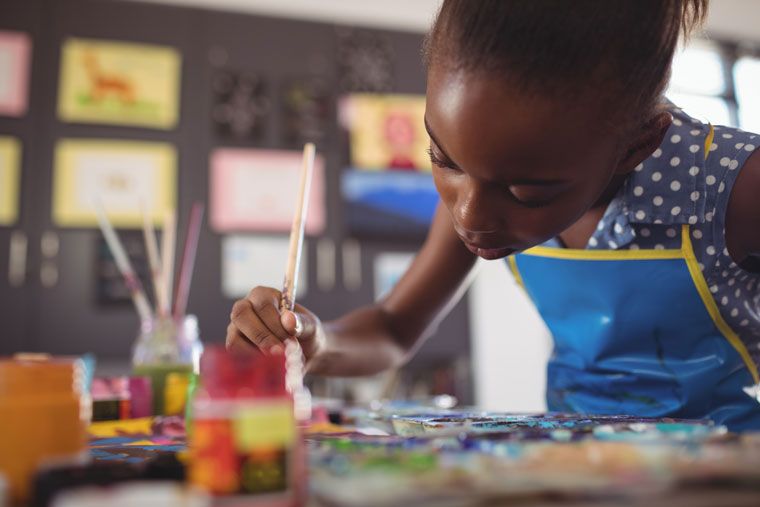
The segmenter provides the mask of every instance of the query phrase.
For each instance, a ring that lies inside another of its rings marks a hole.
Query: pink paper
[[[0,31],[0,115],[13,116],[21,116],[25,114],[27,109],[30,59],[31,55],[31,40],[27,34],[20,32]]]
[[[289,232],[295,211],[298,186],[302,169],[302,153],[295,151],[260,150],[254,149],[218,149],[211,153],[210,162],[211,173],[210,220],[212,228],[218,232],[241,231]],[[326,222],[324,168],[324,159],[318,154],[315,161],[308,213],[305,229],[308,235],[318,235],[324,231]]]

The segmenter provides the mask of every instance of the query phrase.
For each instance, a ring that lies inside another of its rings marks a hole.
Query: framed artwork
[[[141,228],[143,223],[142,210],[144,205],[155,224],[160,226],[166,211],[176,209],[177,157],[174,146],[167,143],[81,139],[65,139],[58,142],[55,153],[53,200],[53,222],[60,227],[98,227],[94,207],[96,199],[101,202],[114,226],[126,228]]]
[[[387,252],[376,255],[374,262],[374,288],[375,300],[379,301],[389,293],[410,266],[415,257],[415,253],[397,252]]]
[[[222,293],[231,300],[243,297],[253,288],[257,286],[272,287],[278,289],[282,288],[283,280],[289,248],[289,236],[267,236],[233,235],[222,238]],[[303,248],[304,255],[301,260],[297,288],[297,298],[303,298],[307,291],[308,247],[305,241]]]
[[[213,95],[212,121],[215,133],[219,138],[240,141],[257,141],[263,136],[271,107],[270,102],[266,94],[267,89],[263,77],[258,74],[250,72],[227,70],[218,70],[213,77],[212,85]]]
[[[21,144],[19,140],[12,137],[0,136],[0,226],[6,226],[15,224],[18,219],[19,211],[20,181],[21,161]]]
[[[378,170],[400,170],[430,172],[431,166],[427,150],[429,146],[429,138],[424,126],[425,96],[402,95],[352,94],[345,97],[340,101],[339,110],[341,124],[349,131],[351,164],[355,169]]]
[[[341,190],[345,205],[345,217],[349,229],[353,234],[374,236],[420,238],[426,235],[438,204],[439,197],[431,175],[427,173],[398,171],[369,171],[348,169],[341,174]]]
[[[25,114],[27,110],[29,89],[29,79],[32,45],[30,36],[24,32],[0,31],[0,115],[17,117]]]
[[[181,56],[178,51],[170,47],[132,43],[74,38],[65,40],[62,48],[58,106],[58,115],[62,121],[136,126],[167,130],[174,128],[178,122],[179,114]]]
[[[213,229],[218,232],[243,231],[289,232],[292,224],[301,172],[303,154],[299,151],[288,151],[222,148],[212,152],[210,160],[210,220]],[[324,158],[318,154],[315,163],[307,220],[305,227],[307,234],[318,235],[324,230],[326,219],[324,172]]]

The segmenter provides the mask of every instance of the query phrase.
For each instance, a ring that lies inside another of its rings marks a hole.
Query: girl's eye
[[[428,148],[427,151],[432,165],[443,168],[458,171],[460,169],[450,162],[445,160],[437,155],[432,148]]]
[[[520,203],[528,207],[538,207],[549,204],[551,202],[561,193],[561,189],[550,189],[537,187],[523,186],[518,186],[514,185],[509,187],[509,190],[514,199]]]

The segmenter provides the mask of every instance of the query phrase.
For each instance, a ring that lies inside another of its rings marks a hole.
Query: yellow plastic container
[[[8,478],[11,502],[23,502],[29,498],[30,481],[40,466],[49,463],[71,463],[87,457],[87,442],[86,429],[89,422],[91,407],[88,394],[84,392],[84,367],[81,361],[73,359],[57,359],[36,358],[32,359],[0,359],[0,472]]]

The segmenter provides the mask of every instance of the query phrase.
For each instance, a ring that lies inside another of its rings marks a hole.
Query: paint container
[[[131,403],[130,404],[130,418],[135,419],[149,417],[152,413],[152,391],[150,378],[146,377],[129,377],[128,382],[128,386]]]
[[[193,428],[190,444],[189,480],[192,484],[214,495],[222,496],[236,504],[251,506],[291,507],[304,504],[306,489],[305,453],[302,436],[296,422],[293,399],[286,389],[285,355],[267,356],[259,354],[241,357],[229,354],[223,348],[215,347],[204,353],[201,363],[200,384],[197,388],[193,405]]]
[[[131,410],[131,401],[127,377],[101,377],[92,379],[91,393],[93,406],[92,421],[97,422],[117,420],[130,418]]]
[[[196,317],[192,315],[188,315],[178,322],[170,318],[156,318],[142,323],[141,332],[136,341],[132,357],[133,371],[136,376],[145,376],[151,379],[153,398],[153,415],[165,415],[165,408],[167,380],[168,376],[174,373],[188,375],[198,371],[199,361],[203,346],[199,338],[198,323]],[[179,412],[184,412],[184,405]]]
[[[5,474],[9,482],[11,502],[23,502],[28,496],[31,479],[39,467],[49,463],[77,463],[87,458],[86,431],[91,414],[91,401],[84,387],[85,375],[84,366],[79,359],[40,359],[0,359],[0,444],[0,473]]]

